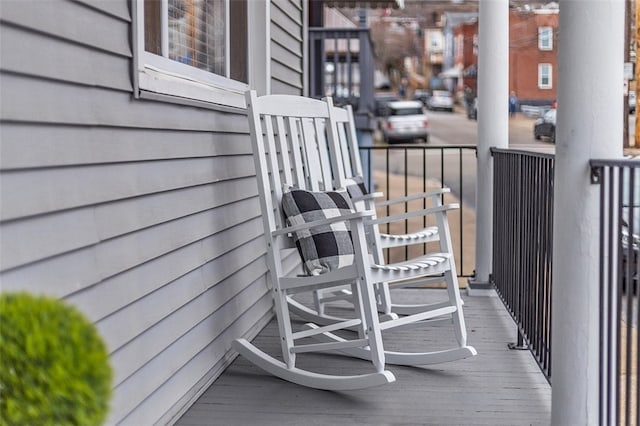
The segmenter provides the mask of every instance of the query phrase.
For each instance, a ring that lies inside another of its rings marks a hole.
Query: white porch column
[[[601,0],[595,1],[561,0],[560,5],[558,107],[556,141],[553,280],[552,309],[552,425],[598,425],[598,325],[599,303],[598,280],[599,213],[598,186],[590,184],[589,158],[619,158],[622,154],[623,112],[622,102],[623,96],[624,0]]]
[[[493,231],[492,222],[493,210],[492,206],[493,194],[493,164],[490,151],[491,147],[508,148],[509,40],[509,27],[508,0],[481,0],[479,6],[479,43],[478,66],[478,121],[476,223],[476,256],[475,277],[468,283],[468,295],[487,294],[490,290],[489,276],[492,268],[492,245]]]

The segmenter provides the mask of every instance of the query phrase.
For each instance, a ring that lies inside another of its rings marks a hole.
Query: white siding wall
[[[271,316],[271,297],[267,294],[262,227],[246,117],[242,111],[232,113],[133,98],[131,76],[132,60],[130,3],[126,0],[76,1],[38,1],[4,0],[0,6],[0,190],[0,280],[2,291],[22,290],[53,295],[78,306],[95,323],[109,347],[115,375],[115,391],[108,423],[137,425],[172,422],[231,362],[230,342],[237,337],[255,335]],[[282,1],[272,5],[273,93],[302,93],[302,1]]]
[[[272,93],[283,93],[297,95],[303,94],[303,9],[302,0],[276,0],[271,6],[271,79]]]

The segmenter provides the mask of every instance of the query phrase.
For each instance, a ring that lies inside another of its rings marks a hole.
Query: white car
[[[427,101],[427,108],[431,110],[444,110],[452,112],[454,107],[454,103],[453,96],[448,91],[444,90],[434,90],[431,96]]]
[[[428,143],[428,120],[423,108],[423,104],[419,101],[398,101],[394,102],[390,102],[387,106],[389,114],[384,119],[382,126],[382,134],[385,142],[389,143],[407,141],[412,142],[418,139],[423,139]]]

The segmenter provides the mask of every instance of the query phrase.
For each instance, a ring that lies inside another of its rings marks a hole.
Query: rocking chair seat
[[[406,271],[421,271],[421,275],[424,275],[425,270],[437,267],[438,266],[449,266],[445,263],[450,259],[450,253],[435,253],[431,254],[425,255],[412,259],[408,261],[390,264],[372,264],[371,267],[376,270],[383,272]],[[439,270],[433,273],[439,273],[442,271]]]
[[[406,234],[393,234],[381,233],[380,236],[382,248],[402,247],[414,243],[421,243],[433,241],[437,241],[439,237],[438,234],[438,228],[435,226],[431,226],[417,232]]]

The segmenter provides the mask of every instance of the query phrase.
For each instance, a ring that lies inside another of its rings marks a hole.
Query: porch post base
[[[467,282],[467,296],[478,296],[491,297],[496,296],[495,289],[490,281],[479,281],[474,278],[470,278]]]

